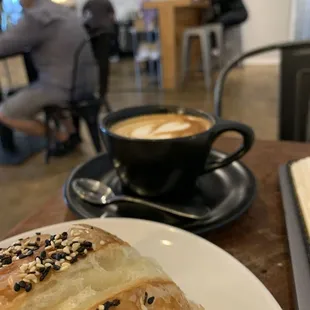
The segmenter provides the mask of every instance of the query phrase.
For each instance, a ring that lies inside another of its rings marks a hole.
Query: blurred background
[[[216,0],[212,8],[210,1],[199,1],[195,2],[179,0],[153,1],[127,0],[110,0],[115,12],[115,32],[109,57],[110,62],[109,87],[106,98],[113,111],[128,106],[151,104],[170,104],[191,107],[213,112],[213,87],[219,71],[229,60],[248,50],[270,44],[289,41],[310,39],[310,0],[243,0],[247,15],[236,20],[232,25],[221,22],[222,15]],[[245,61],[230,73],[226,84],[223,101],[223,118],[244,122],[253,127],[258,139],[276,140],[278,136],[278,113],[280,52],[271,52],[254,57]],[[90,157],[96,155],[96,151],[83,122],[81,133],[83,142],[77,151],[65,157],[53,159],[46,166],[42,153],[37,153],[18,165],[0,165],[0,179],[1,207],[10,206],[11,220],[0,222],[0,235],[44,202],[60,188],[73,168]],[[3,94],[7,94],[9,88],[23,87],[29,83],[23,57],[17,56],[0,61],[0,82]],[[23,12],[18,0],[1,0],[1,30],[4,32],[18,22]],[[207,69],[203,66],[203,56],[199,48],[199,37],[185,42],[185,32],[189,29],[198,35],[204,25],[213,25],[218,22],[222,32],[218,32],[218,28],[203,29],[210,32],[209,53],[210,63]],[[83,23],[83,8],[87,0],[53,0],[73,9]],[[164,2],[172,2],[180,4],[174,17],[166,19],[161,14],[158,5],[162,6]],[[191,43],[192,47],[190,63],[184,60]],[[219,43],[217,35],[223,35],[223,47]],[[102,108],[99,118],[107,112]],[[176,39],[172,43],[169,39],[169,35]],[[166,24],[167,33],[162,31]],[[211,79],[208,83],[208,75]]]

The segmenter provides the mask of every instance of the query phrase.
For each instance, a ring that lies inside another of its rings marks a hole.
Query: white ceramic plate
[[[155,258],[172,278],[183,290],[191,300],[201,304],[208,310],[282,310],[277,302],[259,280],[247,269],[229,254],[207,241],[188,232],[166,225],[148,221],[133,219],[99,219],[83,220],[63,223],[46,227],[22,234],[0,242],[0,247],[8,246],[19,238],[23,238],[31,235],[37,231],[49,233],[56,233],[66,231],[73,223],[84,222],[102,228],[114,234],[127,241],[144,255]]]

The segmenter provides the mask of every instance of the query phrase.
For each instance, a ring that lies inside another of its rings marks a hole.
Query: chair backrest
[[[108,61],[110,47],[108,38],[110,38],[111,34],[110,32],[102,31],[95,34],[91,35],[85,40],[80,44],[75,53],[73,70],[72,75],[72,87],[71,98],[74,98],[75,90],[79,87],[77,77],[78,79],[78,74],[80,69],[86,69],[89,64],[85,63],[81,65],[80,61],[86,46],[90,46],[91,51],[95,57],[91,60],[93,60],[90,64],[95,66],[97,70],[96,72],[101,74],[97,74],[97,83],[100,83],[100,92],[102,92],[102,89],[107,89],[107,85],[109,76],[109,65],[108,67],[109,59]],[[99,45],[100,49],[105,48],[106,50],[95,51],[93,42],[97,39],[102,39],[103,36],[105,36],[104,44]],[[99,57],[106,57],[105,61],[97,59]],[[106,94],[99,93],[101,97],[104,97]]]
[[[78,94],[79,89],[81,85],[79,85],[79,73],[82,72],[86,74],[89,72],[92,74],[92,69],[97,69],[97,64],[94,57],[89,57],[88,53],[92,53],[91,37],[87,37],[87,39],[83,40],[75,51],[73,61],[73,66],[71,82],[71,86],[70,101],[74,101],[82,96],[92,95],[86,93]],[[98,72],[96,71],[96,79],[95,83],[98,84],[99,80]],[[90,76],[90,83],[94,81],[92,76]],[[97,37],[101,34],[99,33],[92,37]],[[84,58],[87,60],[85,62]]]
[[[308,119],[309,111],[310,81],[310,41],[295,42],[274,44],[251,50],[235,58],[226,65],[220,73],[215,85],[214,94],[214,111],[216,115],[220,117],[222,113],[222,103],[224,87],[227,76],[231,70],[235,67],[242,61],[250,57],[263,53],[278,50],[281,52],[281,56],[279,112],[279,138],[282,140],[307,141],[310,139],[310,129]]]

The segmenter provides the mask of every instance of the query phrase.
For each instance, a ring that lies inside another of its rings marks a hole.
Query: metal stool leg
[[[205,85],[208,90],[211,88],[211,56],[210,41],[208,37],[208,32],[205,32],[200,34],[200,40],[202,57],[203,69],[204,75]]]
[[[183,36],[182,49],[182,55],[181,74],[181,85],[183,85],[187,76],[187,75],[189,68],[189,62],[191,47],[191,36],[185,31]]]
[[[219,50],[219,54],[218,61],[219,67],[220,69],[223,65],[224,48],[223,29],[222,25],[216,25],[214,31],[216,38],[216,42]]]

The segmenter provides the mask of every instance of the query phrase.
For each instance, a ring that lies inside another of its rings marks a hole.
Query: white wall
[[[116,16],[118,20],[122,20],[126,19],[126,18],[130,12],[137,11],[140,5],[141,1],[139,0],[110,0],[114,6],[116,12]],[[88,0],[75,0],[76,2],[77,10],[80,15],[81,10],[83,6],[86,2]]]
[[[246,51],[250,49],[273,43],[287,41],[291,39],[291,9],[292,3],[296,0],[244,0],[245,3],[249,11],[249,20],[243,25],[243,34],[244,50]],[[276,53],[269,53],[249,60],[248,63],[257,64],[262,64],[277,63],[279,60],[279,55]]]

